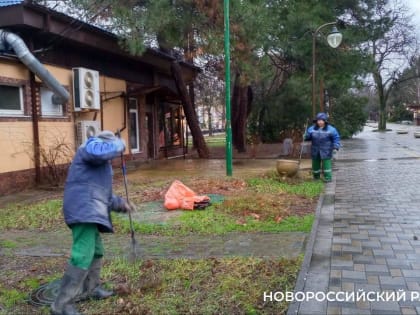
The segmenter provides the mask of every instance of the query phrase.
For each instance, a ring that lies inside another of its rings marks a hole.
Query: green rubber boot
[[[332,163],[331,159],[325,159],[322,161],[323,167],[324,178],[326,182],[331,182],[332,180]]]

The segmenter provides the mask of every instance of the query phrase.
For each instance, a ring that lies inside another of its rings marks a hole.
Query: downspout
[[[38,117],[38,107],[36,93],[36,89],[35,76],[33,72],[30,72],[30,78],[31,98],[32,116],[33,138],[34,159],[35,173],[35,184],[40,184],[41,180],[41,164],[40,149],[40,145]]]
[[[57,81],[30,51],[22,39],[18,35],[0,29],[0,50],[8,50],[10,46],[22,63],[26,65],[31,70],[30,77],[30,82],[32,105],[33,137],[34,135],[34,153],[35,175],[35,180],[36,184],[40,184],[41,176],[40,145],[38,119],[38,109],[36,95],[35,75],[38,76],[47,87],[54,92],[52,102],[57,105],[66,103],[69,100],[70,96],[69,92]]]
[[[22,39],[18,35],[0,29],[0,47],[6,46],[10,46],[13,50],[22,63],[26,65],[36,76],[38,76],[47,87],[54,92],[53,101],[54,104],[64,104],[69,100],[70,96],[69,92],[64,88],[34,56],[30,51]]]

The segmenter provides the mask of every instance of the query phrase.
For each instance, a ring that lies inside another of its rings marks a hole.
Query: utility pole
[[[231,95],[230,88],[231,84],[230,73],[230,37],[229,14],[229,0],[224,0],[224,41],[225,63],[225,94],[226,114],[225,121],[226,143],[226,176],[232,176],[232,140],[231,117]]]

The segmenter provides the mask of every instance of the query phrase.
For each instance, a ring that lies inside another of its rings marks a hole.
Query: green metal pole
[[[226,176],[232,176],[232,139],[231,116],[231,102],[230,104],[231,97],[231,93],[230,88],[231,84],[230,73],[230,38],[229,15],[229,0],[224,0],[224,40],[225,62],[225,93],[226,115],[225,121],[226,141]]]

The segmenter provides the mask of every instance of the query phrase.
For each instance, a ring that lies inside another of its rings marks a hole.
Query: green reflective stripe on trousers
[[[319,171],[321,167],[321,160],[319,159],[312,159],[312,169],[315,173],[315,171]]]
[[[321,160],[319,159],[312,159],[312,172],[313,176],[315,179],[319,179],[320,178],[321,168]]]
[[[331,159],[324,159],[323,161],[322,159],[322,164],[324,176],[326,180],[331,180],[332,178],[332,163]]]

